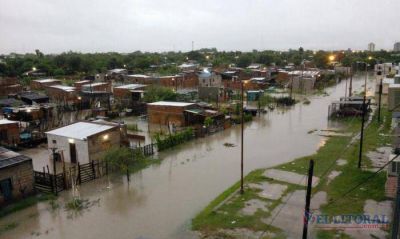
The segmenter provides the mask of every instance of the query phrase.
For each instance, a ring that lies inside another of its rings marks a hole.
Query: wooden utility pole
[[[366,110],[366,105],[365,107],[366,102],[366,98],[365,94],[363,98],[362,111],[362,118],[361,127],[360,140],[359,151],[358,168],[361,168],[362,155],[363,147],[364,129],[365,120]]]
[[[363,147],[364,129],[365,120],[366,112],[366,100],[367,88],[367,84],[368,72],[367,71],[368,65],[369,64],[365,63],[365,79],[364,90],[364,94],[362,108],[362,120],[361,125],[360,140],[359,153],[358,168],[361,168],[362,154]]]
[[[378,113],[378,121],[380,124],[381,120],[381,100],[383,87],[382,82],[382,78],[380,79],[379,92],[379,98]]]
[[[349,94],[348,94],[350,98],[352,95],[352,85],[353,71],[352,64],[350,67],[350,77],[349,90]]]
[[[310,212],[310,203],[311,197],[312,181],[314,165],[314,160],[310,160],[309,164],[308,179],[306,196],[306,200],[304,216],[303,232],[302,239],[307,239],[308,228],[308,224]]]
[[[244,180],[243,176],[244,166],[243,160],[244,152],[243,148],[244,144],[244,83],[242,80],[241,85],[241,182],[240,193],[243,194],[244,192]]]
[[[51,147],[52,152],[53,162],[53,179],[54,187],[53,187],[55,195],[57,196],[58,194],[57,186],[56,169],[56,152],[57,148],[53,147],[52,149]]]
[[[400,174],[398,174],[397,183],[397,188],[396,199],[395,210],[393,215],[392,228],[392,232],[391,239],[398,239],[399,234],[399,230],[400,208]]]

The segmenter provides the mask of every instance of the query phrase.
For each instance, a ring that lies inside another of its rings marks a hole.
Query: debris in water
[[[227,147],[235,147],[235,145],[231,143],[224,143],[224,146]]]

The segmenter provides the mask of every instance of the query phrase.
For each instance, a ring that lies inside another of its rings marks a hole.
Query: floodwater
[[[71,197],[72,191],[62,192],[59,198],[61,207],[52,211],[48,202],[44,202],[0,219],[0,227],[15,221],[19,226],[3,233],[0,237],[8,239],[27,238],[51,239],[55,238],[94,239],[106,239],[110,238],[127,239],[152,238],[156,239],[183,238],[197,238],[190,230],[190,220],[212,200],[223,191],[240,179],[240,125],[205,138],[195,140],[160,154],[161,162],[132,175],[129,185],[123,176],[106,177],[81,185],[77,191],[82,198],[100,201],[77,215],[72,215],[62,207]],[[327,90],[328,96],[310,96],[311,103],[307,105],[300,103],[286,110],[276,110],[258,117],[252,122],[245,125],[244,157],[245,173],[258,168],[269,167],[290,161],[298,157],[312,154],[325,142],[326,138],[313,134],[308,134],[309,130],[318,129],[336,128],[340,126],[328,122],[327,117],[329,103],[344,95],[345,81]],[[353,82],[353,89],[359,92],[364,80],[356,77]],[[225,147],[223,143],[234,143],[236,147]]]

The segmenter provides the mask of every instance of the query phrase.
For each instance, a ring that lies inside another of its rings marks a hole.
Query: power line
[[[331,202],[326,205],[326,207],[328,207],[339,201],[345,197],[350,193],[362,185],[366,183],[371,179],[375,177],[380,172],[388,165],[392,162],[398,157],[400,156],[400,154],[398,154],[390,160],[384,165],[381,167],[373,174],[363,181],[359,183],[353,187],[336,199],[331,201]]]

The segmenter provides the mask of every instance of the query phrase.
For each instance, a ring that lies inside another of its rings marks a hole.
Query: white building
[[[373,52],[375,51],[375,44],[371,42],[371,43],[368,44],[368,51]]]
[[[222,84],[222,79],[221,75],[217,74],[216,73],[211,71],[207,68],[204,68],[198,75],[199,82],[199,86],[202,87],[220,87]]]
[[[400,42],[396,42],[394,45],[393,51],[398,52],[400,52]]]
[[[121,142],[121,136],[120,127],[117,125],[111,125],[89,122],[78,122],[73,124],[50,131],[46,133],[48,141],[48,149],[56,148],[66,163],[76,163],[85,164],[95,160],[101,159],[105,151],[106,151],[112,146],[119,146]]]

